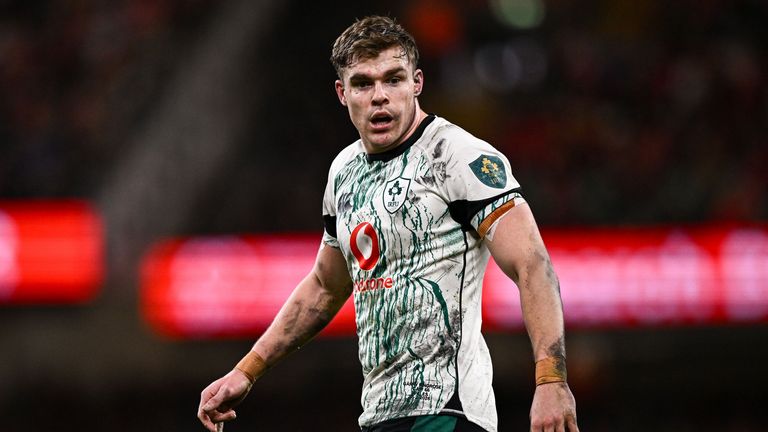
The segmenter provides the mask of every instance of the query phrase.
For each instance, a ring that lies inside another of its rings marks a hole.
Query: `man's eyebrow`
[[[353,81],[369,80],[373,78],[368,74],[359,72],[350,76],[349,81]],[[406,69],[402,66],[397,66],[385,71],[382,75],[388,77],[405,71]]]
[[[384,76],[390,76],[394,75],[398,73],[404,72],[406,69],[402,66],[399,66],[392,68],[384,72]]]
[[[362,73],[356,73],[352,75],[349,78],[350,81],[361,81],[370,79],[369,75]]]

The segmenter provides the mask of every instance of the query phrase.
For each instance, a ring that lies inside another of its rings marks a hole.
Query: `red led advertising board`
[[[560,281],[566,321],[569,326],[636,326],[768,321],[768,232],[765,228],[727,227],[701,227],[697,228],[590,229],[546,230],[542,232]],[[155,330],[170,337],[245,337],[257,335],[265,329],[295,286],[311,268],[320,243],[318,235],[195,238],[172,240],[157,245],[145,257],[142,270],[142,305],[144,316]],[[521,329],[523,325],[517,288],[491,260],[486,273],[483,291],[484,327],[489,330]],[[325,334],[354,334],[354,309],[350,300],[326,330]]]
[[[142,282],[141,297],[144,316],[154,328],[163,334],[180,337],[217,336],[241,336],[258,334],[266,328],[295,287],[312,267],[320,242],[315,236],[253,236],[249,237],[218,237],[168,241],[155,246],[145,258],[142,267]],[[332,323],[325,329],[326,334],[341,334],[354,332],[354,311],[349,300]]]
[[[574,326],[619,326],[681,324],[708,324],[728,322],[748,322],[768,320],[768,231],[764,228],[736,228],[710,227],[706,228],[561,230],[544,231],[543,235],[561,283],[561,292],[567,324]],[[520,302],[514,286],[492,262],[486,274],[484,297],[484,319],[490,328],[517,328],[521,326]]]
[[[80,201],[15,201],[0,203],[0,304],[28,303],[65,304],[86,302],[94,297],[102,283],[104,262],[102,222],[96,212],[88,203]]]

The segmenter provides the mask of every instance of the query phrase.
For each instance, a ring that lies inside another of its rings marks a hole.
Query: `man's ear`
[[[423,73],[421,69],[416,69],[414,72],[414,92],[415,96],[419,96],[421,93],[423,89],[424,79]]]
[[[335,83],[335,90],[340,102],[343,106],[347,106],[347,103],[346,98],[344,94],[344,86],[341,80],[336,80]]]

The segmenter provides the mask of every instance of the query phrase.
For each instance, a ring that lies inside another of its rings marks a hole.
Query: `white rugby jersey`
[[[364,376],[360,425],[365,426],[400,417],[445,413],[462,415],[490,431],[497,431],[497,417],[493,392],[491,359],[481,332],[481,287],[489,252],[482,239],[495,220],[514,204],[519,195],[519,185],[512,176],[507,158],[491,146],[444,119],[429,115],[406,142],[385,153],[367,154],[360,140],[345,148],[332,163],[324,197],[325,243],[343,251],[352,280],[360,358]]]

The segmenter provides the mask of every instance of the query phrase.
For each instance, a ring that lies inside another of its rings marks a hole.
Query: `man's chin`
[[[392,148],[396,147],[391,135],[387,134],[384,136],[378,136],[374,135],[368,139],[369,145],[372,148],[373,152],[378,153],[386,151]]]
[[[370,147],[369,152],[373,154],[382,153],[387,151],[395,147],[391,144],[387,145],[372,143]]]

